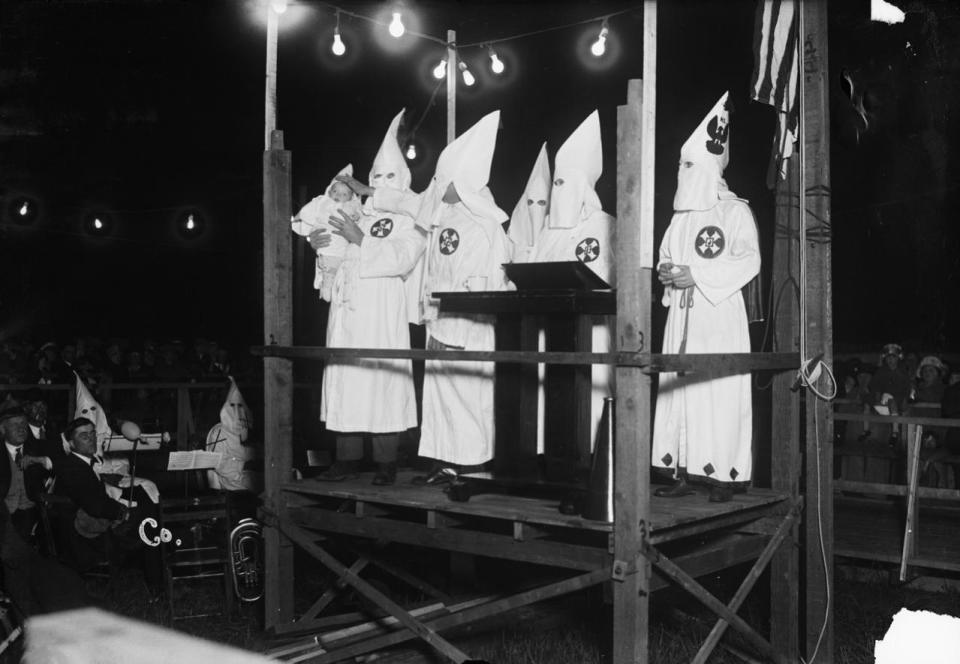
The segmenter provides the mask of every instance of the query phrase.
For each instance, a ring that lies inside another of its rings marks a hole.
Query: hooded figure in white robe
[[[729,191],[722,175],[729,160],[729,106],[726,92],[682,147],[673,217],[659,248],[658,277],[665,287],[663,305],[669,307],[663,344],[663,353],[734,353],[750,351],[747,314],[741,290],[759,271],[761,262],[756,224],[747,202]],[[658,490],[657,495],[673,496],[691,492],[685,485],[685,477],[712,485],[711,501],[728,501],[734,489],[745,488],[752,474],[752,426],[751,381],[749,373],[711,378],[700,372],[683,375],[661,373],[653,433],[652,464],[671,473],[680,480],[671,488]]]
[[[244,490],[255,491],[260,488],[260,474],[244,469],[246,462],[255,458],[256,454],[253,448],[245,445],[252,425],[252,414],[233,378],[230,376],[230,388],[220,411],[220,422],[212,427],[208,433],[205,446],[208,451],[220,453],[222,457],[217,467],[207,471],[208,482],[211,488],[218,490],[233,491]]]
[[[555,161],[553,181],[549,201],[550,213],[530,255],[529,262],[580,261],[615,288],[616,277],[614,273],[613,248],[616,219],[604,212],[595,190],[596,183],[602,173],[603,159],[599,115],[596,109],[583,121],[558,150]],[[594,442],[603,408],[603,399],[612,393],[612,370],[608,365],[592,365],[591,417],[591,447]],[[598,316],[594,322],[592,336],[592,352],[606,352],[610,349],[611,323],[608,317]],[[538,424],[538,451],[543,452],[543,401],[541,388],[540,409],[541,413]],[[541,350],[545,347],[541,333]]]
[[[452,314],[439,311],[434,292],[506,290],[508,284],[502,265],[510,259],[509,241],[501,226],[508,216],[495,203],[487,185],[499,124],[499,110],[487,115],[446,147],[439,157],[433,179],[423,195],[416,223],[429,232],[422,302],[427,331],[427,349],[495,350],[494,321],[490,315]],[[425,365],[422,427],[419,454],[449,465],[478,465],[492,459],[494,451],[494,371],[492,363],[428,360]]]
[[[513,211],[508,230],[508,235],[513,245],[512,261],[518,263],[527,262],[545,224],[549,208],[549,200],[552,183],[546,143],[543,143],[531,172],[524,190]]]
[[[159,490],[154,482],[143,478],[130,478],[130,461],[127,457],[110,456],[109,442],[114,433],[110,426],[105,411],[90,392],[79,376],[75,374],[76,378],[75,396],[76,396],[75,418],[85,417],[94,423],[97,436],[97,447],[94,465],[96,475],[116,475],[120,476],[117,486],[106,484],[105,488],[109,496],[119,501],[124,493],[121,489],[129,488],[132,479],[135,487],[140,487],[153,503],[159,503]],[[70,449],[68,442],[63,438],[64,449],[69,455]]]
[[[363,234],[361,244],[349,244],[334,281],[327,327],[327,345],[331,347],[365,347],[391,349],[409,349],[408,307],[404,280],[416,266],[424,250],[424,235],[416,229],[411,215],[379,211],[368,198],[363,207],[358,225]],[[411,359],[334,359],[326,365],[323,376],[321,416],[328,429],[340,433],[363,432],[377,434],[402,432],[417,425],[417,418]],[[403,112],[392,121],[370,171],[370,182],[385,188],[408,189],[411,177],[397,141],[397,131]]]

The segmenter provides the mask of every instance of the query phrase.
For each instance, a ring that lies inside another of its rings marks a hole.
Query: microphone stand
[[[130,482],[128,493],[128,501],[132,507],[133,497],[133,493],[136,475],[136,465],[137,451],[140,440],[139,435],[133,442],[131,459]]]

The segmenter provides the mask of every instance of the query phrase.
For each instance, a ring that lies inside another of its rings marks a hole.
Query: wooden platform
[[[372,486],[372,473],[362,474],[359,478],[335,483],[307,479],[285,483],[281,488],[287,496],[287,504],[300,516],[333,508],[349,519],[379,517],[421,524],[433,529],[440,527],[440,521],[452,519],[461,526],[468,520],[486,520],[491,522],[484,528],[496,532],[508,525],[516,537],[523,538],[523,528],[547,529],[556,534],[562,531],[608,534],[613,531],[613,523],[560,514],[559,509],[560,497],[541,497],[510,494],[485,493],[474,496],[467,502],[451,501],[440,487],[415,485],[410,482],[417,472],[403,471],[398,474],[396,485],[386,487]],[[647,527],[652,545],[756,520],[767,515],[783,511],[784,495],[767,489],[752,489],[744,494],[737,494],[729,503],[712,503],[708,501],[706,488],[702,488],[694,495],[671,499],[651,497],[651,522]],[[325,530],[339,531],[346,526],[345,520],[336,519],[322,523]],[[344,511],[343,501],[354,501],[349,513]],[[348,531],[359,534],[353,526]]]
[[[905,508],[902,500],[885,500],[838,496],[835,501],[835,555],[855,559],[899,564],[901,560],[904,530]],[[960,535],[957,531],[957,523],[960,518],[960,511],[956,508],[940,508],[924,501],[919,527],[917,552],[910,562],[914,567],[960,572]]]

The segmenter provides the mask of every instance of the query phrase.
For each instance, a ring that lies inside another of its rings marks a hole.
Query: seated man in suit
[[[73,419],[66,427],[63,434],[71,449],[71,453],[58,460],[54,493],[70,498],[77,508],[77,516],[74,523],[77,534],[90,539],[113,530],[130,519],[131,502],[123,499],[120,490],[105,484],[100,478],[99,466],[102,462],[97,456],[97,434],[94,422],[84,417]],[[127,529],[120,529],[125,534]]]
[[[24,541],[32,542],[35,528],[39,520],[39,514],[36,502],[52,469],[52,463],[49,457],[42,454],[38,441],[32,439],[27,416],[24,410],[14,402],[6,402],[0,413],[0,431],[7,453],[0,462],[0,492],[3,496],[10,523]]]

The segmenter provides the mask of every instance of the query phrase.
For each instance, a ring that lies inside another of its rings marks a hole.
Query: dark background
[[[259,2],[216,0],[67,1],[5,0],[0,8],[0,335],[66,338],[80,334],[190,338],[200,336],[243,345],[260,343],[262,303],[261,279],[263,107],[265,12]],[[835,339],[840,348],[872,348],[891,339],[931,350],[957,347],[958,307],[954,306],[960,244],[952,210],[957,203],[956,118],[959,7],[944,0],[914,1],[904,26],[871,24],[865,1],[831,3],[830,37]],[[496,45],[508,71],[495,80],[483,48],[462,48],[462,55],[479,81],[472,90],[458,84],[458,130],[463,130],[492,109],[502,109],[502,125],[490,185],[501,208],[511,212],[543,140],[552,155],[568,135],[595,107],[601,111],[605,170],[596,188],[607,211],[616,214],[616,106],[625,102],[627,80],[642,76],[642,3],[636,2],[405,2],[423,32],[443,38],[450,27],[464,45],[629,10],[610,18],[609,53],[601,65],[582,53],[599,31],[599,20]],[[445,85],[435,97],[429,71],[444,53],[440,44],[408,37],[399,42],[383,36],[386,29],[342,14],[339,21],[348,56],[338,60],[328,51],[335,22],[333,9],[321,2],[293,3],[280,20],[278,124],[293,155],[295,207],[318,194],[336,171],[350,161],[363,180],[392,115],[406,107],[405,137],[414,129],[421,156],[412,164],[415,190],[425,186],[445,137]],[[773,197],[764,183],[774,124],[773,110],[748,100],[755,2],[660,2],[657,141],[657,240],[669,221],[679,147],[724,90],[730,89],[734,107],[729,187],[753,204],[767,258],[772,241]],[[297,273],[298,343],[319,343],[322,313],[306,268]],[[188,207],[203,212],[204,232],[189,240],[176,233],[174,219]],[[39,216],[29,225],[16,224],[10,204],[25,194],[40,203]],[[93,238],[82,226],[91,212],[110,215],[111,234]],[[389,7],[385,3],[349,2],[342,7],[371,17]],[[854,111],[841,72],[854,82],[853,96],[862,95],[868,127]],[[298,257],[306,256],[302,240],[294,239]]]

